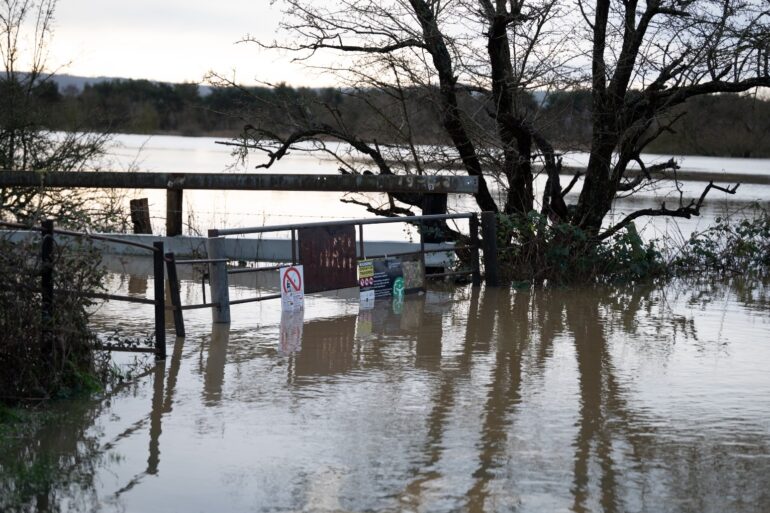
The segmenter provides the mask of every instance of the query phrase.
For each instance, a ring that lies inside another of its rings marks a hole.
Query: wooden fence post
[[[165,322],[165,302],[164,283],[165,279],[164,274],[164,246],[162,241],[152,243],[155,249],[153,253],[154,273],[154,298],[155,320],[155,353],[156,359],[161,360],[166,359]]]
[[[135,234],[152,234],[148,198],[139,198],[141,199],[130,200],[130,212],[133,225],[133,230]]]
[[[496,287],[500,285],[500,280],[497,243],[497,231],[496,212],[482,212],[482,232],[486,285]]]
[[[212,319],[214,323],[230,323],[230,314],[229,291],[227,268],[225,261],[209,262],[209,274],[211,293],[211,302],[218,304],[212,308]],[[225,259],[224,237],[209,237],[206,242],[208,258],[212,260],[221,259]]]
[[[167,190],[166,229],[166,236],[177,236],[182,234],[183,218],[183,189],[171,188]]]
[[[169,285],[169,289],[170,297],[173,309],[173,314],[176,336],[179,337],[185,337],[185,330],[184,326],[183,313],[181,308],[180,289],[174,253],[170,252],[165,254],[166,269]]]
[[[54,222],[50,219],[42,220],[41,267],[41,345],[43,357],[51,364],[54,362],[54,344],[52,331],[54,314],[54,262],[53,258],[54,242]]]

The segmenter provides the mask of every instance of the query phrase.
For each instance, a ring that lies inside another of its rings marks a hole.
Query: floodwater
[[[292,223],[373,217],[363,206],[340,202],[343,193],[301,193],[285,191],[185,191],[183,223],[185,234],[205,234],[209,228],[249,227]],[[237,166],[229,147],[216,144],[218,139],[202,137],[119,135],[111,154],[111,162],[105,165],[117,169],[128,169],[133,166],[142,171],[182,173],[229,172],[324,174],[338,174],[338,163],[328,158],[321,158],[300,151],[291,153],[268,170],[254,168],[265,161],[260,155],[252,156],[248,162]],[[718,216],[743,215],[755,202],[770,208],[770,186],[743,183],[735,196],[713,190],[709,195],[700,216],[673,222],[667,218],[641,218],[636,223],[646,238],[663,238],[686,239],[692,232],[706,229]],[[770,159],[749,159],[677,156],[683,170],[701,171],[721,185],[733,185],[719,181],[719,173],[725,172],[749,175],[770,174]],[[659,208],[663,201],[671,209],[680,201],[680,191],[669,184],[657,184],[631,197],[619,200],[608,217],[608,221],[621,219],[630,212],[645,208]],[[155,234],[165,231],[165,192],[156,190],[134,190],[126,192],[126,200],[141,197],[148,197]],[[367,227],[366,239],[401,240],[407,235],[415,236],[415,232],[398,224]],[[471,196],[449,195],[450,210],[461,212],[474,211],[478,208]],[[689,181],[680,184],[684,204],[699,197],[706,183]],[[382,194],[356,194],[347,197],[380,205],[388,201]],[[587,154],[569,153],[564,160],[566,166],[582,166],[587,162]],[[491,192],[501,204],[505,198],[494,180],[488,180]],[[672,156],[644,155],[647,164],[669,160]],[[568,203],[575,203],[581,187],[579,182],[567,198]],[[536,190],[543,188],[545,177],[540,176],[535,183]],[[462,231],[467,228],[461,225],[456,228]]]
[[[388,512],[515,511],[519,512],[762,513],[770,509],[770,283],[736,277],[645,286],[525,290],[433,284],[426,293],[397,302],[380,301],[371,309],[360,309],[356,289],[307,297],[304,312],[282,316],[278,300],[234,305],[231,325],[212,325],[209,310],[185,310],[187,338],[174,340],[172,319],[167,319],[168,359],[156,365],[152,357],[113,353],[114,372],[129,378],[92,398],[61,401],[39,430],[0,443],[0,511],[193,512],[357,511]],[[361,207],[339,202],[340,194],[185,191],[186,231],[368,216]],[[121,136],[114,158],[124,166],[138,155],[138,167],[147,171],[222,172],[232,162],[227,149],[203,138]],[[711,224],[716,216],[739,213],[757,199],[767,205],[770,187],[752,186],[729,198],[715,193],[699,218],[674,225],[658,217],[645,227],[647,236],[686,234]],[[153,330],[153,306],[106,302],[94,309],[93,324],[103,339],[116,332],[122,339],[145,340]],[[151,296],[150,261],[110,259],[107,293]],[[242,299],[277,291],[278,276],[231,275],[231,299]],[[685,158],[709,172],[763,172],[768,162]],[[334,173],[332,163],[298,154],[271,172]],[[614,215],[659,204],[678,193],[659,189],[619,203]],[[180,268],[183,305],[204,302],[199,273]],[[149,196],[156,228],[162,228],[166,197],[162,191],[129,191],[129,197]],[[372,238],[403,239],[402,228],[383,227]],[[698,195],[704,183],[683,183],[686,195]],[[469,198],[452,197],[455,210],[470,208]]]
[[[278,300],[233,306],[231,325],[211,325],[209,310],[185,311],[188,338],[169,341],[169,358],[156,366],[150,358],[131,368],[132,355],[115,354],[122,371],[132,368],[141,375],[92,399],[61,402],[51,423],[30,437],[7,442],[0,452],[0,510],[138,512],[408,511],[423,512],[483,511],[558,512],[765,512],[770,510],[770,290],[767,283],[730,280],[675,282],[665,286],[539,290],[434,285],[425,294],[360,310],[353,291],[307,298],[305,312],[282,317]],[[152,330],[152,306],[105,303],[93,315],[99,331],[120,330],[123,336],[141,338]],[[111,262],[110,292],[144,295],[153,286],[140,261]],[[200,285],[193,274],[182,276],[184,304],[202,300]],[[254,295],[254,283],[234,282],[233,296]],[[18,490],[20,466],[34,484]]]

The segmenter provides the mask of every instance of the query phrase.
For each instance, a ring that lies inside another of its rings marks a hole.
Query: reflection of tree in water
[[[511,499],[530,491],[531,483],[515,481],[524,456],[517,453],[515,440],[527,413],[521,406],[538,389],[558,343],[573,349],[578,403],[571,445],[556,448],[570,455],[571,463],[563,469],[571,476],[561,501],[577,513],[591,511],[760,511],[770,503],[770,466],[766,426],[721,438],[706,428],[688,436],[668,426],[669,418],[654,415],[633,399],[636,382],[613,357],[619,339],[626,342],[623,347],[644,357],[647,363],[666,365],[677,344],[690,343],[710,335],[696,333],[692,315],[677,313],[682,305],[717,307],[727,299],[749,309],[767,311],[767,284],[735,279],[729,283],[678,283],[662,288],[639,286],[617,289],[511,291],[506,289],[470,290],[467,300],[456,302],[457,307],[428,305],[424,297],[409,299],[399,314],[389,305],[372,313],[368,321],[369,336],[358,333],[363,315],[305,322],[301,352],[293,355],[292,385],[301,385],[303,380],[368,368],[399,374],[405,365],[427,375],[425,430],[420,432],[416,457],[410,454],[410,468],[398,496],[402,506],[420,510],[429,492],[443,486],[442,463],[453,455],[446,450],[457,419],[466,415],[465,394],[472,375],[486,384],[479,408],[478,437],[472,446],[474,453],[467,489],[457,491],[464,511],[492,511],[498,506],[501,492]],[[0,456],[0,511],[57,511],[65,507],[82,511],[96,509],[98,499],[94,477],[115,453],[121,439],[149,430],[146,466],[120,486],[116,498],[160,470],[162,417],[171,411],[182,349],[178,343],[168,364],[152,373],[152,411],[106,444],[93,426],[95,419],[109,412],[109,400],[73,402],[61,422],[49,424],[33,436],[5,446]],[[200,362],[204,377],[203,406],[220,405],[227,361],[233,363],[226,333],[213,334],[207,360]],[[449,337],[457,332],[444,330],[448,320],[465,330],[457,347],[451,346]],[[17,477],[22,470],[32,477],[25,489]],[[468,309],[467,315],[452,319],[460,307]]]
[[[100,412],[92,402],[73,401],[65,411],[53,411],[33,437],[24,435],[14,440],[7,438],[3,440],[0,456],[0,511],[6,512],[19,511],[61,512],[63,496],[73,501],[67,509],[83,511],[94,511],[99,502],[93,487],[95,471],[100,463],[100,445],[98,434],[88,432]]]
[[[4,440],[0,447],[0,512],[26,511],[52,512],[65,511],[97,511],[106,498],[98,496],[95,476],[102,466],[109,464],[122,457],[114,451],[121,440],[148,428],[150,436],[146,468],[115,493],[114,498],[131,489],[147,475],[157,474],[160,461],[161,416],[171,411],[174,391],[180,364],[182,339],[177,339],[168,370],[162,362],[130,382],[114,386],[109,393],[92,400],[76,399],[55,404],[44,416],[38,429],[30,433],[24,433],[13,441]],[[150,376],[153,380],[152,410],[146,416],[130,425],[110,441],[104,442],[102,434],[95,426],[95,420],[109,412],[112,401],[119,401],[121,396],[134,394],[142,379]]]
[[[638,286],[625,289],[553,290],[516,293],[502,290],[473,291],[470,299],[464,347],[437,380],[431,399],[421,460],[415,465],[400,497],[402,504],[417,507],[429,482],[442,477],[437,467],[445,452],[444,438],[457,405],[458,383],[474,371],[474,353],[495,351],[481,422],[473,484],[467,491],[466,510],[484,512],[495,505],[490,483],[502,477],[502,466],[516,466],[515,454],[510,454],[509,439],[514,432],[517,409],[522,399],[522,375],[535,376],[543,373],[557,336],[572,335],[578,376],[579,409],[574,444],[572,506],[574,512],[639,510],[646,511],[704,511],[756,504],[768,505],[770,485],[767,463],[724,462],[725,450],[708,439],[708,432],[698,439],[679,441],[659,429],[668,419],[654,417],[631,402],[629,384],[619,379],[611,354],[615,338],[632,336],[635,349],[646,356],[650,351],[664,364],[676,344],[698,340],[693,319],[676,313],[670,305],[682,299],[677,295],[694,292],[689,286],[659,288]],[[740,287],[716,284],[712,289],[711,300],[733,293],[745,307],[768,295],[757,294],[757,285],[748,294]],[[766,439],[759,435],[746,440],[754,452],[767,454]],[[733,495],[724,498],[716,490],[729,488]],[[741,502],[740,497],[751,497],[755,502]],[[761,511],[753,507],[743,507],[740,511]],[[720,480],[730,481],[730,485],[717,486]],[[518,490],[507,488],[511,498]]]

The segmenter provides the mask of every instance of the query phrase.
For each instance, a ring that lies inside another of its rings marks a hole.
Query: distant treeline
[[[287,85],[241,89],[234,87],[199,88],[195,83],[171,84],[140,80],[117,79],[86,85],[81,91],[71,86],[61,91],[55,81],[37,85],[36,96],[50,123],[50,128],[60,130],[83,129],[133,133],[161,133],[187,135],[236,135],[249,123],[273,126],[278,134],[291,130],[286,117],[304,116],[332,124],[342,120],[348,130],[364,138],[375,138],[380,142],[388,142],[388,128],[383,126],[376,111],[391,113],[397,109],[404,110],[393,95],[374,90],[352,92],[333,88],[295,88]],[[770,157],[770,101],[743,95],[718,95],[698,98],[684,104],[673,116],[683,115],[650,146],[646,151],[670,154],[692,154],[741,157]],[[559,149],[586,149],[590,141],[591,96],[589,91],[573,91],[542,96],[534,95],[520,100],[537,124]],[[406,108],[401,117],[408,120],[410,132],[417,143],[444,143],[445,133],[438,124],[440,117],[425,91],[407,90],[402,93]],[[481,109],[466,109],[477,114],[476,124],[482,129],[493,129],[491,118]],[[463,102],[469,105],[479,101],[469,92]]]

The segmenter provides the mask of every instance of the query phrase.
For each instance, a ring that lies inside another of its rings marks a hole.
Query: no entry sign
[[[304,274],[302,265],[280,268],[279,273],[281,291],[282,311],[291,311],[304,308]]]

